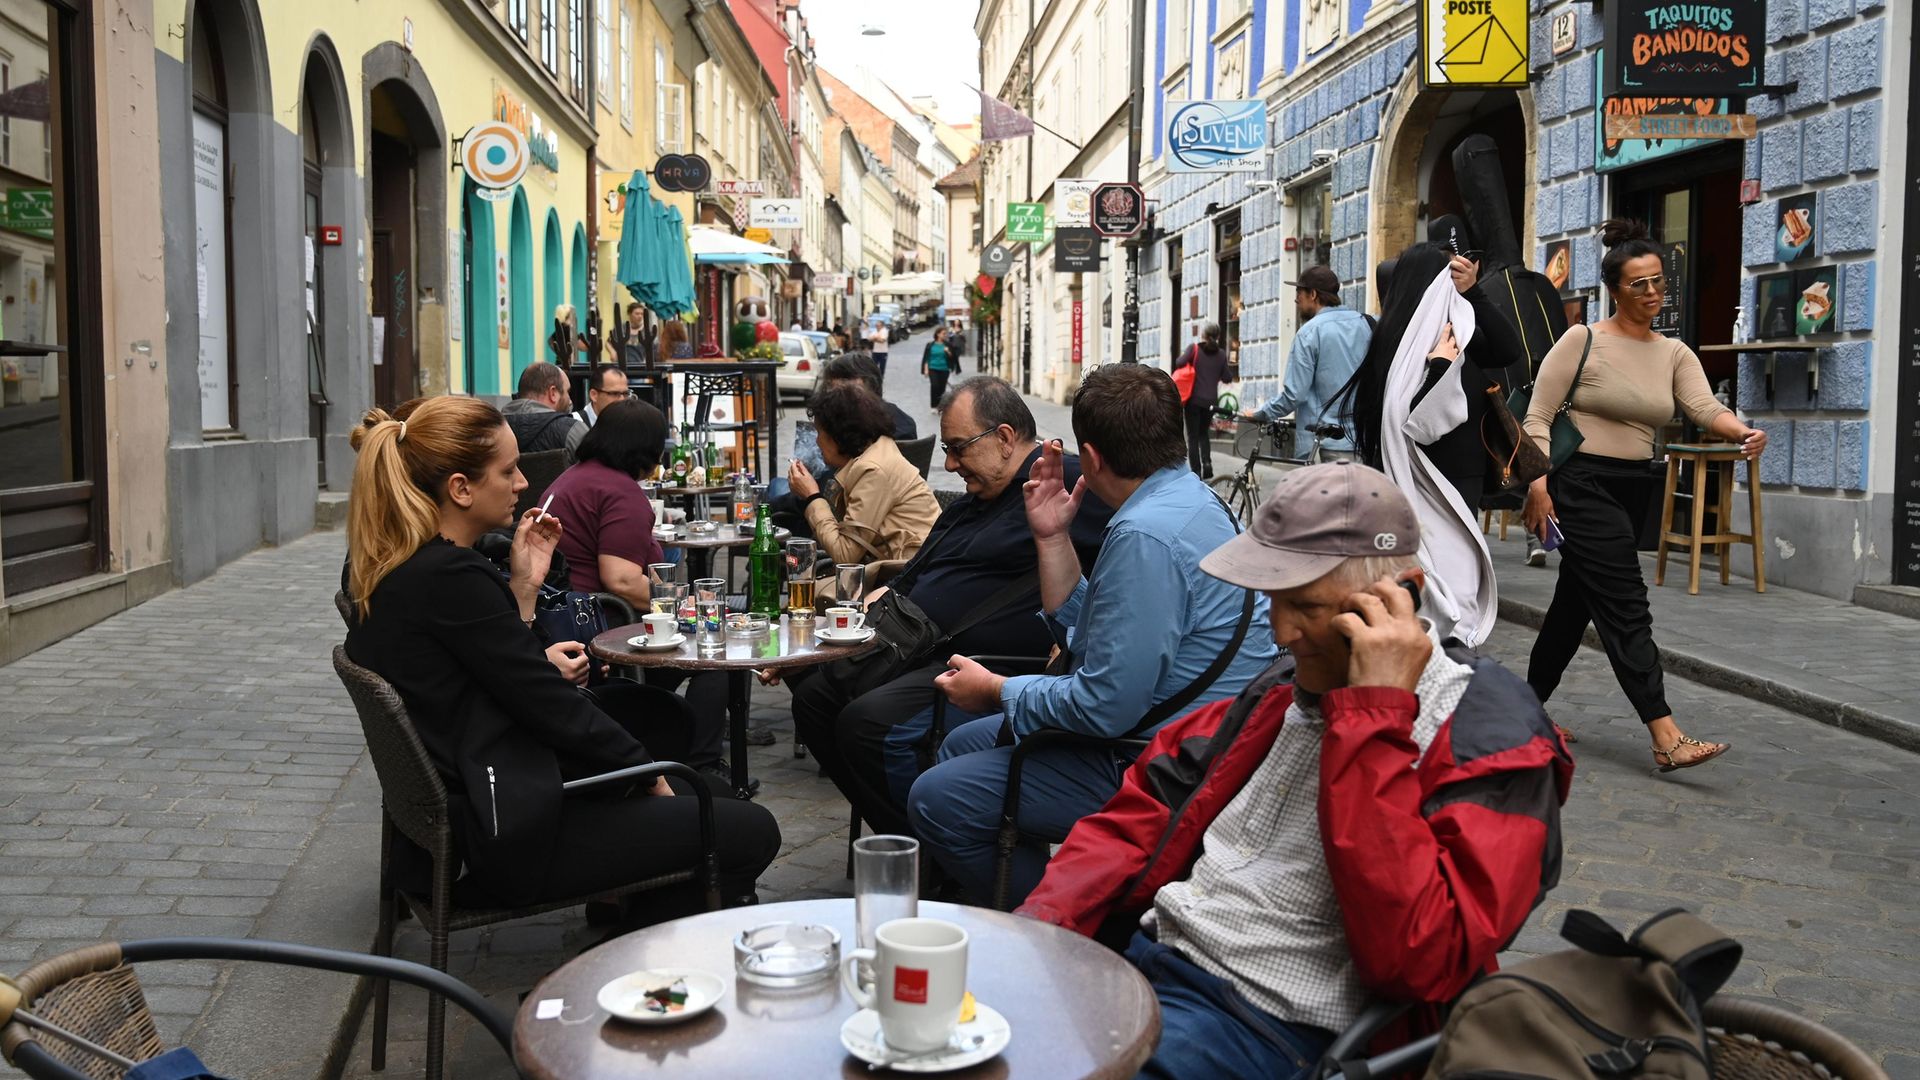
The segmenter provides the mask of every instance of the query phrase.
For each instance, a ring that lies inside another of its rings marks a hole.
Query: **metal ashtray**
[[[717,531],[717,524],[711,521],[694,520],[688,523],[687,528],[689,533],[695,535],[714,535]]]
[[[798,987],[836,977],[840,956],[840,935],[833,927],[799,922],[773,922],[742,931],[734,940],[736,971],[740,978],[762,986],[781,988]]]

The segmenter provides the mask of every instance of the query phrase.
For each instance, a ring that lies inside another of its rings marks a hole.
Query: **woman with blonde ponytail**
[[[518,445],[499,410],[474,398],[443,396],[409,401],[393,414],[371,410],[350,438],[358,453],[348,517],[349,559],[344,582],[358,617],[345,642],[349,657],[393,684],[454,797],[456,837],[468,872],[461,886],[495,903],[519,905],[558,895],[575,895],[699,864],[697,806],[663,781],[622,797],[564,797],[561,783],[660,758],[684,761],[694,719],[682,698],[657,688],[617,680],[591,693],[583,687],[590,662],[582,642],[543,642],[532,626],[535,601],[566,523],[533,509],[515,520],[516,497],[527,485],[518,468]],[[779,849],[779,830],[769,812],[754,804],[721,798],[714,805],[723,896],[731,903],[751,899],[755,881]],[[507,526],[514,530],[507,578],[472,547],[484,533]],[[696,884],[679,896],[650,893],[649,918],[699,910]]]

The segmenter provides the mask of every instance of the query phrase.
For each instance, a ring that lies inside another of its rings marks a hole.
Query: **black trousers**
[[[1530,657],[1528,681],[1543,703],[1550,697],[1579,648],[1589,621],[1594,625],[1620,685],[1644,724],[1670,715],[1659,653],[1651,632],[1652,621],[1645,580],[1638,554],[1638,534],[1653,490],[1649,463],[1576,454],[1550,475],[1547,486],[1565,539],[1556,590]]]
[[[1185,408],[1185,420],[1190,466],[1195,473],[1203,477],[1210,477],[1213,473],[1211,454],[1210,427],[1214,404],[1195,401],[1187,404]]]
[[[550,863],[540,881],[541,896],[581,895],[673,871],[698,867],[701,860],[697,801],[681,782],[670,781],[675,797],[648,796],[623,783],[598,791],[591,789],[566,797]],[[697,718],[680,697],[660,688],[617,679],[591,692],[600,708],[636,737],[654,759],[687,762],[696,740]],[[751,900],[757,879],[779,852],[780,828],[767,808],[714,793],[713,806],[721,895],[728,905]],[[647,923],[703,911],[704,897],[698,881],[643,894],[633,902]],[[485,882],[462,882],[462,886],[485,891]]]
[[[930,387],[930,409],[937,410],[944,394],[951,374],[949,370],[930,370],[928,372]]]
[[[684,698],[692,712],[691,727],[682,756],[671,758],[698,769],[721,768],[722,747],[727,721],[727,675],[719,672],[694,673],[667,669],[645,669],[643,685],[671,692],[677,691],[684,681],[686,688]],[[608,685],[618,686],[623,680],[616,680]],[[603,703],[603,711],[613,711]]]
[[[881,833],[912,835],[906,811],[892,800],[885,768],[884,743],[890,729],[931,707],[937,694],[932,679],[947,667],[944,660],[912,671],[862,696],[852,697],[825,668],[817,668],[793,689],[793,714],[799,736],[864,821]]]

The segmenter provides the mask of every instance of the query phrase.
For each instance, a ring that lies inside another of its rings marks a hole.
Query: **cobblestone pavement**
[[[370,943],[376,848],[358,725],[327,659],[341,631],[330,604],[343,547],[339,534],[322,534],[239,560],[207,581],[166,595],[0,670],[0,972],[82,943],[168,934],[231,934]],[[1669,691],[1692,733],[1737,744],[1719,763],[1663,777],[1652,773],[1644,739],[1599,653],[1584,652],[1552,704],[1556,719],[1579,732],[1579,770],[1565,818],[1567,857],[1562,881],[1515,944],[1520,953],[1556,948],[1552,928],[1567,907],[1589,907],[1623,924],[1675,903],[1696,908],[1748,945],[1734,990],[1778,1000],[1844,1032],[1880,1057],[1891,1075],[1920,1080],[1920,964],[1920,774],[1914,756],[1752,701],[1676,679]],[[313,980],[290,980],[271,993],[238,994],[238,977],[217,964],[172,964],[144,973],[165,1037],[205,1047],[225,1016],[248,1007],[272,1011],[275,1024],[248,1045],[269,1062],[290,1043],[326,1043],[339,1013]],[[784,831],[783,853],[761,884],[766,901],[844,894],[845,802],[787,742],[754,751],[754,770]],[[505,1005],[600,935],[576,911],[455,936],[453,969]],[[418,1065],[425,1009],[422,997],[397,989],[388,1076]],[[454,1023],[452,1076],[508,1076],[469,1024]],[[755,689],[755,714],[789,737],[785,692]],[[1532,633],[1503,623],[1491,651],[1510,664],[1522,663]],[[889,379],[889,395],[926,405],[913,361]],[[1062,432],[1065,410],[1039,406],[1043,434]],[[424,940],[412,929],[402,937],[402,955],[425,958]],[[347,1074],[369,1077],[364,1032]],[[918,345],[899,344],[894,353],[917,362]],[[324,888],[302,885],[324,871]]]

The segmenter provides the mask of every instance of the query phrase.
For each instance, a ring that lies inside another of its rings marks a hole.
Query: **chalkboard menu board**
[[[1682,241],[1669,245],[1665,256],[1663,273],[1665,277],[1664,302],[1651,327],[1654,331],[1671,338],[1687,340],[1686,293],[1685,286],[1688,267],[1687,244]]]
[[[1909,254],[1902,272],[1897,411],[1895,421],[1896,456],[1894,465],[1893,580],[1897,585],[1920,586],[1920,254],[1920,208],[1920,182],[1909,182],[1905,198],[1905,249]],[[1908,109],[1907,176],[1920,178],[1920,109]]]

